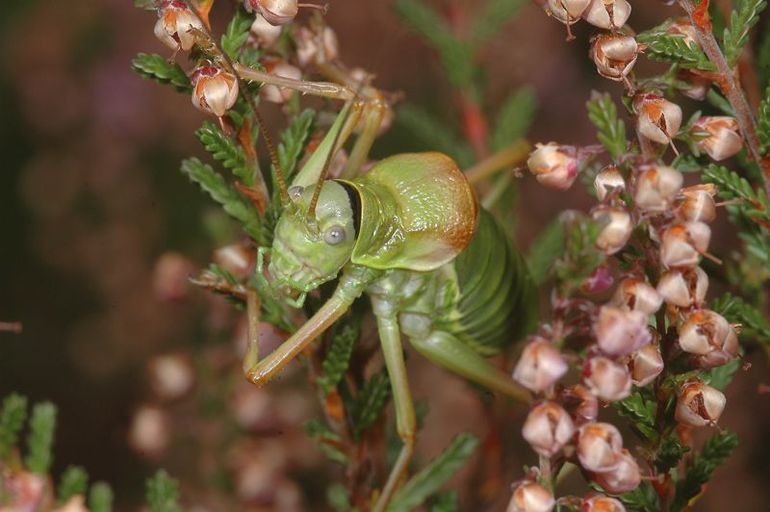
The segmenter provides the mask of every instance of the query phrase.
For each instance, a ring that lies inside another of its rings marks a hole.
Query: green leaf
[[[525,2],[524,0],[487,0],[481,11],[474,20],[471,28],[471,32],[473,44],[477,47],[481,47],[491,39],[494,35],[498,33],[503,26],[513,18]]]
[[[587,104],[589,118],[597,128],[598,132],[598,139],[605,147],[614,160],[618,160],[626,151],[627,144],[625,123],[618,118],[617,109],[609,94],[600,94],[596,92],[592,92],[591,98]]]
[[[246,186],[253,186],[255,169],[247,163],[247,158],[242,148],[231,138],[224,134],[217,125],[209,121],[205,121],[196,134],[206,150],[211,154],[214,159],[218,161],[226,168],[232,171],[235,176]]]
[[[555,261],[564,254],[565,242],[565,228],[562,222],[561,218],[556,218],[547,225],[541,232],[530,248],[527,261],[531,277],[536,285],[540,285],[545,282]]]
[[[740,359],[736,358],[719,367],[716,367],[703,373],[701,377],[703,382],[719,390],[724,390],[730,383],[733,379],[734,375],[742,363]]]
[[[144,78],[154,80],[164,84],[169,84],[173,86],[180,92],[192,92],[192,87],[190,81],[182,68],[176,63],[170,63],[160,55],[152,54],[139,53],[132,62],[132,69]]]
[[[759,105],[757,117],[757,133],[760,140],[760,150],[763,155],[767,154],[770,149],[770,87],[769,85],[765,91],[765,96]],[[770,42],[770,37],[767,38]],[[768,46],[770,49],[770,44]]]
[[[667,33],[668,22],[642,33],[637,36],[637,41],[646,45],[645,55],[654,60],[673,62],[687,68],[708,71],[715,71],[715,67],[697,44],[688,44],[682,36]]]
[[[150,512],[181,512],[182,509],[178,503],[178,482],[167,474],[164,469],[157,471],[155,475],[146,481],[146,499]]]
[[[403,19],[406,25],[416,32],[432,47],[438,52],[450,82],[456,87],[463,88],[470,85],[474,76],[473,53],[473,48],[467,43],[456,38],[448,24],[433,9],[429,7],[421,0],[397,0],[395,6],[397,14]]]
[[[29,424],[30,431],[27,440],[28,449],[25,464],[28,470],[37,474],[44,475],[48,473],[52,462],[52,451],[56,421],[56,408],[51,402],[43,402],[45,403],[36,404],[33,408]]]
[[[26,398],[14,393],[9,395],[4,399],[0,416],[0,461],[7,461],[14,447],[18,441],[18,437],[27,415],[27,402]]]
[[[416,139],[421,149],[438,151],[450,155],[462,168],[467,167],[473,163],[475,158],[472,150],[467,143],[450,128],[451,124],[438,118],[422,108],[415,105],[405,104],[398,109],[396,122],[408,130]]]
[[[291,123],[281,135],[281,141],[278,146],[277,150],[279,163],[286,177],[287,182],[291,182],[293,176],[294,176],[299,158],[302,153],[315,118],[315,111],[311,109],[306,109],[294,118]]]
[[[76,466],[69,466],[62,475],[59,483],[58,490],[59,503],[64,504],[71,498],[79,495],[84,496],[87,488],[88,476],[86,472],[82,467]]]
[[[633,427],[649,440],[653,440],[658,436],[655,427],[655,419],[657,408],[657,403],[654,398],[649,396],[649,391],[640,388],[636,388],[630,396],[623,400],[613,403],[614,407],[621,416],[625,417],[631,421]]]
[[[353,419],[354,433],[357,438],[372,425],[382,413],[390,395],[390,385],[388,375],[384,370],[374,376],[366,382],[359,393],[353,406],[351,412]]]
[[[457,436],[446,450],[415,475],[397,492],[388,508],[388,512],[404,512],[413,511],[423,503],[426,499],[439,490],[442,485],[458,470],[459,470],[475,450],[478,444],[477,438],[469,433],[464,433]]]
[[[649,481],[644,481],[633,491],[619,495],[618,499],[626,506],[628,510],[635,512],[659,512],[661,509],[657,493]]]
[[[90,512],[112,512],[113,493],[109,485],[103,482],[98,482],[93,484],[90,491],[88,503]]]
[[[765,0],[738,0],[736,8],[732,13],[730,20],[730,27],[724,30],[723,40],[724,54],[731,68],[736,64],[742,50],[748,41],[748,36],[751,29],[759,20],[759,15],[765,8],[767,4]]]
[[[319,385],[326,395],[330,393],[337,385],[347,370],[354,346],[360,335],[360,327],[356,324],[347,323],[334,335],[332,339],[324,360],[322,364],[323,374],[318,380]]]
[[[714,436],[705,443],[701,452],[690,461],[682,478],[677,481],[675,498],[671,508],[672,512],[677,512],[687,509],[694,499],[704,491],[704,486],[710,479],[715,469],[727,459],[738,445],[737,434],[725,431]]]
[[[202,163],[198,158],[190,158],[182,161],[181,170],[190,180],[195,182],[217,202],[221,205],[228,214],[240,222],[247,233],[256,240],[261,240],[259,215],[255,208],[227,184],[221,175],[217,174],[210,165]]]
[[[317,419],[310,419],[304,425],[304,429],[307,436],[315,441],[321,450],[329,459],[339,463],[345,465],[349,462],[346,454],[340,450],[339,446],[342,440],[339,435]]]
[[[490,139],[490,145],[493,150],[498,151],[513,143],[525,135],[533,119],[537,104],[536,97],[533,88],[525,87],[518,90],[507,98],[500,109]]]
[[[666,473],[672,468],[677,466],[684,455],[690,451],[689,447],[681,444],[676,434],[673,432],[664,436],[656,454],[655,467],[658,473]]]
[[[430,509],[430,512],[457,512],[459,509],[459,503],[458,496],[456,491],[446,491],[448,492],[439,493],[433,503]]]
[[[236,11],[221,38],[221,50],[231,59],[236,61],[238,51],[248,39],[250,28],[255,18],[248,14],[243,7],[239,7]]]
[[[348,512],[352,510],[352,507],[350,503],[350,497],[346,488],[341,483],[335,483],[328,487],[327,492],[327,503],[337,512]]]
[[[766,344],[770,344],[770,323],[765,317],[761,310],[749,304],[743,298],[726,293],[712,303],[712,309],[725,317],[729,322],[734,323],[741,324],[741,336],[747,336],[755,338],[762,343]]]

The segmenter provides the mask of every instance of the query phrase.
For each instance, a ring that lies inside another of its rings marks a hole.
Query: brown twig
[[[765,191],[770,195],[770,163],[762,158],[759,139],[757,134],[756,125],[751,109],[733,71],[730,67],[713,34],[707,15],[699,11],[700,7],[696,8],[692,0],[679,0],[680,6],[685,10],[691,23],[695,29],[697,39],[705,54],[717,69],[717,83],[734,110],[742,134],[747,144],[750,154],[762,171]]]

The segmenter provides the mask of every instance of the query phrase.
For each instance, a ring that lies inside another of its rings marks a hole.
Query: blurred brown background
[[[154,15],[134,8],[129,0],[5,1],[0,23],[0,159],[0,321],[20,320],[25,325],[22,335],[0,333],[0,397],[15,389],[35,400],[50,399],[59,406],[55,473],[73,462],[85,466],[93,477],[113,483],[122,509],[138,502],[144,478],[155,469],[127,449],[126,434],[132,411],[146,397],[145,364],[151,355],[204,342],[200,317],[205,306],[202,292],[193,291],[190,300],[175,304],[158,301],[152,289],[152,272],[158,256],[173,249],[204,265],[214,244],[202,227],[209,211],[207,199],[177,171],[181,157],[202,153],[193,133],[203,119],[185,96],[140,78],[130,70],[130,61],[138,51],[168,53],[152,35]],[[587,58],[588,28],[577,27],[578,40],[566,45],[562,26],[549,19],[532,3],[494,39],[483,57],[490,87],[487,102],[490,113],[513,89],[531,83],[540,103],[531,139],[589,144],[594,136],[583,105],[592,87],[619,93],[619,86],[598,78]],[[388,1],[332,0],[328,18],[340,40],[343,60],[377,73],[380,88],[405,91],[407,100],[443,110],[452,119],[453,96],[431,51],[399,24]],[[758,383],[768,381],[766,357],[755,354],[750,372],[741,372],[729,392],[724,426],[741,434],[741,447],[716,477],[714,484],[696,510],[768,510],[770,461],[768,395],[757,394]],[[478,421],[478,402],[463,384],[413,357],[410,364],[417,397],[430,399],[430,411],[421,441],[423,454],[434,455],[461,429],[484,430]],[[526,178],[521,183],[520,244],[525,247],[543,224],[562,208],[589,206],[589,198],[576,188],[570,193],[548,192]],[[635,2],[631,25],[645,28],[676,11],[658,2]],[[408,134],[392,132],[375,150],[380,155],[409,148]],[[521,446],[510,474],[536,459],[530,451]],[[216,11],[213,22],[221,28],[224,11]],[[510,426],[507,436],[518,436],[519,423]]]

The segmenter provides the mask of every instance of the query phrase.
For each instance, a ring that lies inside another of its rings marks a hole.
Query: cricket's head
[[[324,181],[313,212],[307,215],[314,191],[312,187],[303,188],[295,185],[289,189],[290,203],[279,219],[275,231],[269,271],[274,281],[274,286],[279,289],[291,288],[303,294],[336,277],[340,270],[351,258],[356,236],[357,191],[336,181]]]

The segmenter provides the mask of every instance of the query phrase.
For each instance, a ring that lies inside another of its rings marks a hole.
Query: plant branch
[[[470,184],[475,184],[505,168],[519,164],[526,159],[531,149],[531,145],[525,139],[520,139],[513,144],[479,162],[464,172]]]
[[[714,36],[708,18],[702,19],[699,6],[697,9],[692,0],[679,0],[680,6],[685,10],[692,25],[695,29],[697,39],[707,57],[717,67],[717,83],[734,110],[742,134],[747,144],[750,154],[762,171],[765,191],[770,195],[770,162],[763,160],[756,128],[756,124],[750,107],[736,78]]]

